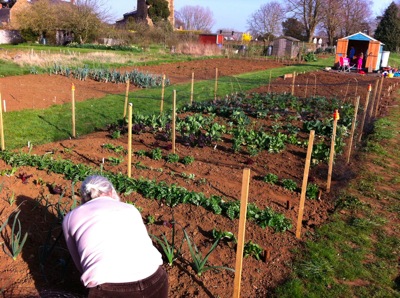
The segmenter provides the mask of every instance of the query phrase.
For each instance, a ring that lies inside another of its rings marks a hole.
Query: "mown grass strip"
[[[400,122],[400,110],[397,106],[390,116],[379,120],[374,123],[374,132],[369,136],[366,148],[366,152],[362,158],[365,166],[355,181],[352,181],[348,189],[344,190],[337,200],[336,211],[332,217],[330,222],[320,227],[305,243],[304,249],[297,252],[298,257],[293,264],[293,273],[291,279],[275,290],[274,296],[279,297],[400,297],[400,282],[398,274],[398,257],[400,253],[400,226],[398,222],[400,215],[400,187],[392,182],[399,175],[400,159],[400,144],[399,140]],[[386,159],[386,165],[381,165],[375,161]],[[373,165],[374,175],[370,172]],[[380,148],[372,151],[371,148]]]

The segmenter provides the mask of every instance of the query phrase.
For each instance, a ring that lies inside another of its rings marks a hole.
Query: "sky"
[[[213,33],[220,29],[233,29],[234,31],[245,32],[248,30],[247,21],[253,13],[257,11],[262,5],[271,1],[265,0],[200,0],[174,0],[175,11],[179,11],[184,6],[201,6],[205,8],[209,8],[213,13],[213,16],[216,22],[212,29]],[[119,0],[110,2],[113,3],[117,2],[119,4],[113,6],[110,10],[110,12],[115,18],[115,20],[122,18],[124,13],[136,10],[137,0]],[[374,15],[381,15],[393,0],[372,0]],[[279,0],[278,2],[284,3],[284,0]]]

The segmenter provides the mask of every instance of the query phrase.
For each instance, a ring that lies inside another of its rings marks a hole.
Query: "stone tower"
[[[146,20],[150,24],[152,23],[148,16],[147,9],[148,11],[148,5],[146,4],[146,0],[137,0],[137,19]],[[168,6],[170,11],[169,21],[174,28],[175,21],[174,20],[174,0],[165,0],[168,2]]]

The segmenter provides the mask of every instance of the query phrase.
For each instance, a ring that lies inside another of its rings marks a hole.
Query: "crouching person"
[[[100,176],[91,176],[86,178],[81,187],[82,204],[67,214],[63,221],[63,230],[68,249],[77,268],[81,273],[81,280],[85,287],[89,288],[89,298],[108,297],[116,298],[128,297],[132,298],[145,297],[164,298],[168,297],[168,275],[162,266],[162,257],[160,253],[153,245],[139,212],[134,206],[121,202],[113,186],[107,178]]]

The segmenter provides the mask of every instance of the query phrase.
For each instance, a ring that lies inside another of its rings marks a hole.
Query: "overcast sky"
[[[186,5],[207,7],[213,12],[213,16],[216,22],[213,28],[213,32],[219,29],[232,29],[236,31],[247,32],[247,21],[252,14],[256,11],[264,4],[271,2],[267,0],[211,0],[174,0],[175,9],[176,11]],[[109,2],[115,4],[113,5],[110,12],[114,16],[115,20],[122,18],[123,14],[137,9],[136,8],[137,0],[118,0]],[[393,0],[372,0],[374,15],[381,15]],[[280,0],[278,1],[284,3],[284,0]]]

